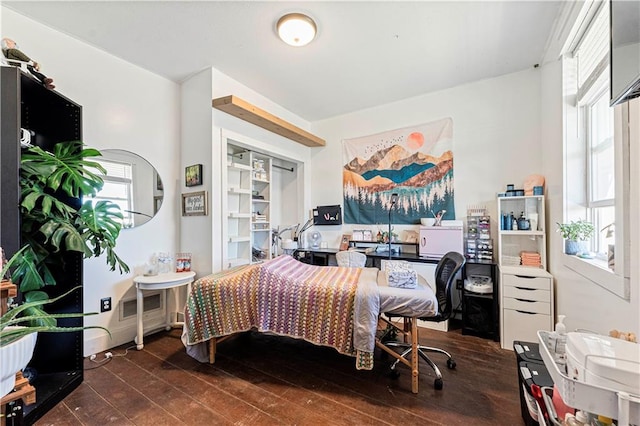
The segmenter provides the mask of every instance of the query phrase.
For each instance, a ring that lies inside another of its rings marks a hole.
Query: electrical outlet
[[[100,311],[103,312],[111,311],[112,307],[111,297],[105,297],[107,298],[102,298],[100,301]]]

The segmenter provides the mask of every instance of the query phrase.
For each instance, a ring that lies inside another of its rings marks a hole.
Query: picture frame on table
[[[194,164],[196,165],[187,166],[185,169],[185,185],[188,187],[202,185],[202,180],[203,168],[202,164]]]
[[[206,216],[208,213],[208,208],[207,191],[198,191],[200,192],[186,193],[182,194],[182,216]]]
[[[341,240],[339,248],[340,251],[348,250],[349,246],[351,235],[347,234],[343,234],[341,238]]]

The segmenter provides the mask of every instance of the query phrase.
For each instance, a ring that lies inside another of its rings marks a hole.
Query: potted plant
[[[20,176],[21,201],[20,205],[21,223],[21,241],[27,247],[16,263],[12,279],[18,285],[26,302],[49,299],[48,295],[42,290],[45,285],[54,285],[56,273],[51,270],[65,267],[64,253],[69,250],[83,253],[84,258],[95,257],[104,254],[112,271],[118,268],[120,272],[128,272],[129,268],[115,253],[116,240],[122,227],[122,213],[117,205],[109,201],[92,202],[91,198],[102,188],[104,182],[100,175],[106,173],[103,167],[90,159],[101,155],[98,150],[84,148],[80,140],[55,144],[52,154],[37,147],[31,147],[22,152]],[[28,310],[32,316],[42,310],[36,305]],[[74,204],[81,196],[90,197],[80,205]]]
[[[103,186],[102,174],[106,173],[103,167],[90,158],[102,155],[96,149],[85,149],[80,141],[55,143],[52,153],[37,147],[25,148],[21,154],[20,183],[21,250],[12,259],[7,268],[11,267],[13,283],[18,284],[20,304],[12,307],[0,320],[0,350],[6,351],[24,339],[35,341],[37,332],[68,332],[100,327],[58,327],[57,318],[76,318],[88,315],[81,312],[68,314],[46,312],[45,306],[64,297],[75,289],[53,299],[44,290],[45,285],[56,285],[56,278],[65,277],[66,253],[70,251],[81,252],[84,258],[106,255],[106,260],[113,270],[128,272],[129,268],[115,253],[116,240],[122,227],[122,213],[117,205],[108,201],[95,202],[91,199]],[[14,370],[3,386],[13,386]],[[23,368],[30,359],[17,362],[17,370]],[[0,356],[4,360],[15,359],[13,354]],[[80,200],[83,196],[89,197],[81,205]],[[19,329],[12,328],[17,324],[21,325]],[[27,351],[30,358],[33,351]]]
[[[109,333],[106,328],[99,326],[61,327],[57,325],[57,319],[64,318],[75,318],[98,313],[75,313],[49,314],[42,310],[41,306],[58,301],[79,288],[76,287],[58,297],[52,299],[38,300],[9,306],[7,312],[0,317],[0,360],[0,398],[9,393],[14,387],[16,373],[25,368],[32,357],[36,342],[37,333],[44,332],[69,332],[95,328],[103,329]],[[3,281],[9,270],[17,263],[24,265],[29,264],[22,257],[29,247],[25,246],[19,251],[6,263],[2,255],[3,265],[0,276]],[[29,310],[36,313],[32,315],[28,314]],[[31,278],[27,277],[26,282]]]
[[[593,224],[587,221],[580,219],[580,220],[562,224],[557,222],[558,227],[557,231],[560,232],[565,241],[565,254],[572,255],[588,252],[588,248],[586,242],[593,234],[595,229]]]

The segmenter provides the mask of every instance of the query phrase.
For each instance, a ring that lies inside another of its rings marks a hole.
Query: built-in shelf
[[[251,194],[251,190],[249,189],[245,189],[232,187],[228,189],[228,193],[239,194]]]
[[[250,213],[246,213],[230,212],[229,215],[230,218],[250,218],[252,215]]]
[[[252,169],[252,167],[248,165],[232,162],[233,163],[228,163],[228,167],[233,169],[251,171]]]
[[[309,147],[318,147],[327,145],[325,140],[314,135],[241,99],[236,96],[230,95],[224,97],[213,99],[212,104],[213,107],[241,119],[256,125],[277,134],[302,144]]]
[[[244,242],[248,242],[250,241],[250,237],[248,236],[234,236],[229,238],[229,242],[233,243]]]

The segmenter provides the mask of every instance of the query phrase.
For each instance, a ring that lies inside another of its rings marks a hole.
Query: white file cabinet
[[[501,267],[500,287],[501,301],[501,348],[513,350],[513,340],[537,342],[537,330],[551,331],[553,329],[554,313],[553,277],[547,272],[541,269],[517,267]]]

